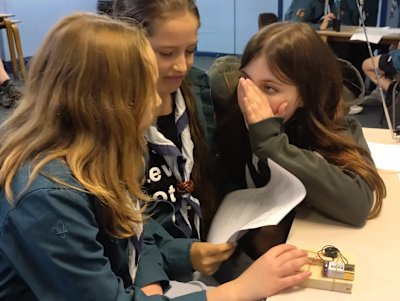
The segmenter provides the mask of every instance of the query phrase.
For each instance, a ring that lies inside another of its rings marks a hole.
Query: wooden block
[[[348,265],[344,268],[345,263],[340,256],[334,259],[324,256],[320,253],[309,251],[308,255],[311,263],[302,267],[301,271],[311,271],[312,273],[310,278],[301,284],[300,286],[348,293],[351,293],[355,274],[355,264],[353,258],[347,254],[342,253],[348,261]],[[329,272],[324,274],[324,269],[329,268]],[[324,276],[326,274],[330,275],[331,277]]]

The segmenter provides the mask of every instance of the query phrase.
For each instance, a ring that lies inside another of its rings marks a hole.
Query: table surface
[[[1,13],[0,14],[0,18],[13,17],[14,15],[15,14]]]
[[[355,300],[359,301],[378,300],[400,300],[400,261],[398,257],[400,253],[400,237],[398,233],[400,226],[400,174],[392,171],[379,171],[387,187],[387,196],[383,203],[382,213],[376,218],[369,220],[363,228],[356,228],[333,221],[307,208],[302,208],[296,216],[288,238],[288,242],[304,249],[318,250],[328,244],[334,245],[341,250],[343,254],[352,254],[356,266],[352,294],[308,288],[296,287],[285,291],[268,299],[276,301],[286,300],[329,301]],[[389,130],[383,129],[374,129],[364,128],[364,133],[368,141],[383,143],[399,143],[392,139]]]
[[[358,26],[351,26],[343,25],[342,24],[340,32],[335,31],[331,28],[324,30],[317,30],[317,33],[322,37],[326,37],[330,40],[342,41],[355,42],[361,42],[359,41],[351,41],[350,38],[356,30],[362,28]],[[387,35],[384,35],[379,43],[382,44],[391,44],[400,41],[400,34],[398,33],[391,33]]]

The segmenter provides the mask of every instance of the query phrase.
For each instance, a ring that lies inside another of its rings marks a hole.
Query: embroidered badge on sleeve
[[[296,13],[296,17],[297,16],[301,18],[303,18],[305,15],[305,9],[301,8],[299,8]]]
[[[71,226],[61,221],[60,221],[52,228],[52,232],[54,233],[61,238],[64,239],[66,238],[66,234],[69,232],[70,227]]]

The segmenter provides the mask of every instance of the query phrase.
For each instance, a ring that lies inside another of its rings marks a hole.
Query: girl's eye
[[[277,92],[275,91],[277,90],[272,87],[268,85],[265,85],[261,87],[261,90],[268,93],[272,93]]]
[[[165,51],[163,52],[159,52],[160,55],[165,56],[172,56],[173,55],[173,51]]]
[[[190,49],[185,51],[187,52],[185,53],[190,54],[192,54],[196,51],[194,49]]]

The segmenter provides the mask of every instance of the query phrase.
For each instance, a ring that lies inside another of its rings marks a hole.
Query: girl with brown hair
[[[338,221],[358,227],[363,226],[367,219],[375,217],[379,214],[386,192],[384,183],[378,174],[372,159],[359,122],[354,118],[344,115],[342,93],[343,86],[340,65],[332,52],[311,27],[303,23],[275,23],[264,28],[254,35],[248,43],[242,56],[240,69],[235,76],[230,76],[227,85],[212,86],[215,96],[227,94],[224,103],[219,103],[218,97],[213,97],[217,108],[227,107],[226,98],[230,104],[230,117],[222,111],[217,111],[218,129],[222,156],[232,168],[229,172],[234,176],[240,187],[257,185],[258,180],[263,180],[264,186],[268,179],[259,171],[267,169],[266,162],[268,157],[289,171],[302,181],[307,191],[305,202],[320,212]],[[291,217],[282,224],[277,226],[281,234],[272,239],[270,226],[252,232],[250,239],[246,240],[247,246],[256,257],[272,246],[284,242],[290,226]],[[241,130],[230,131],[230,124],[241,124]],[[240,145],[240,150],[230,151],[232,145]],[[246,148],[254,159],[246,160]],[[256,171],[246,178],[246,169]],[[211,79],[212,83],[218,84],[220,76]],[[232,93],[238,86],[238,93]],[[243,78],[239,79],[241,73]]]
[[[215,194],[207,178],[211,177],[208,170],[208,152],[205,141],[213,135],[208,130],[214,123],[214,109],[208,110],[206,99],[195,98],[189,87],[190,82],[188,78],[193,65],[195,51],[198,39],[197,34],[200,24],[199,14],[195,1],[189,0],[161,0],[157,1],[135,0],[115,0],[114,5],[114,16],[132,19],[143,26],[148,34],[148,39],[156,54],[159,74],[158,90],[162,101],[156,124],[150,127],[146,135],[149,149],[149,158],[144,189],[156,201],[150,210],[152,218],[177,239],[171,258],[176,258],[175,268],[177,272],[171,277],[186,281],[191,279],[193,269],[208,275],[213,274],[224,260],[230,257],[235,248],[235,243],[212,244],[198,241],[205,236],[207,226],[213,214]],[[148,232],[157,231],[157,224],[153,222],[154,228],[145,227],[145,237]],[[149,256],[149,264],[154,263],[153,258]],[[147,256],[142,256],[142,261],[146,260]],[[155,269],[160,268],[155,264]]]

